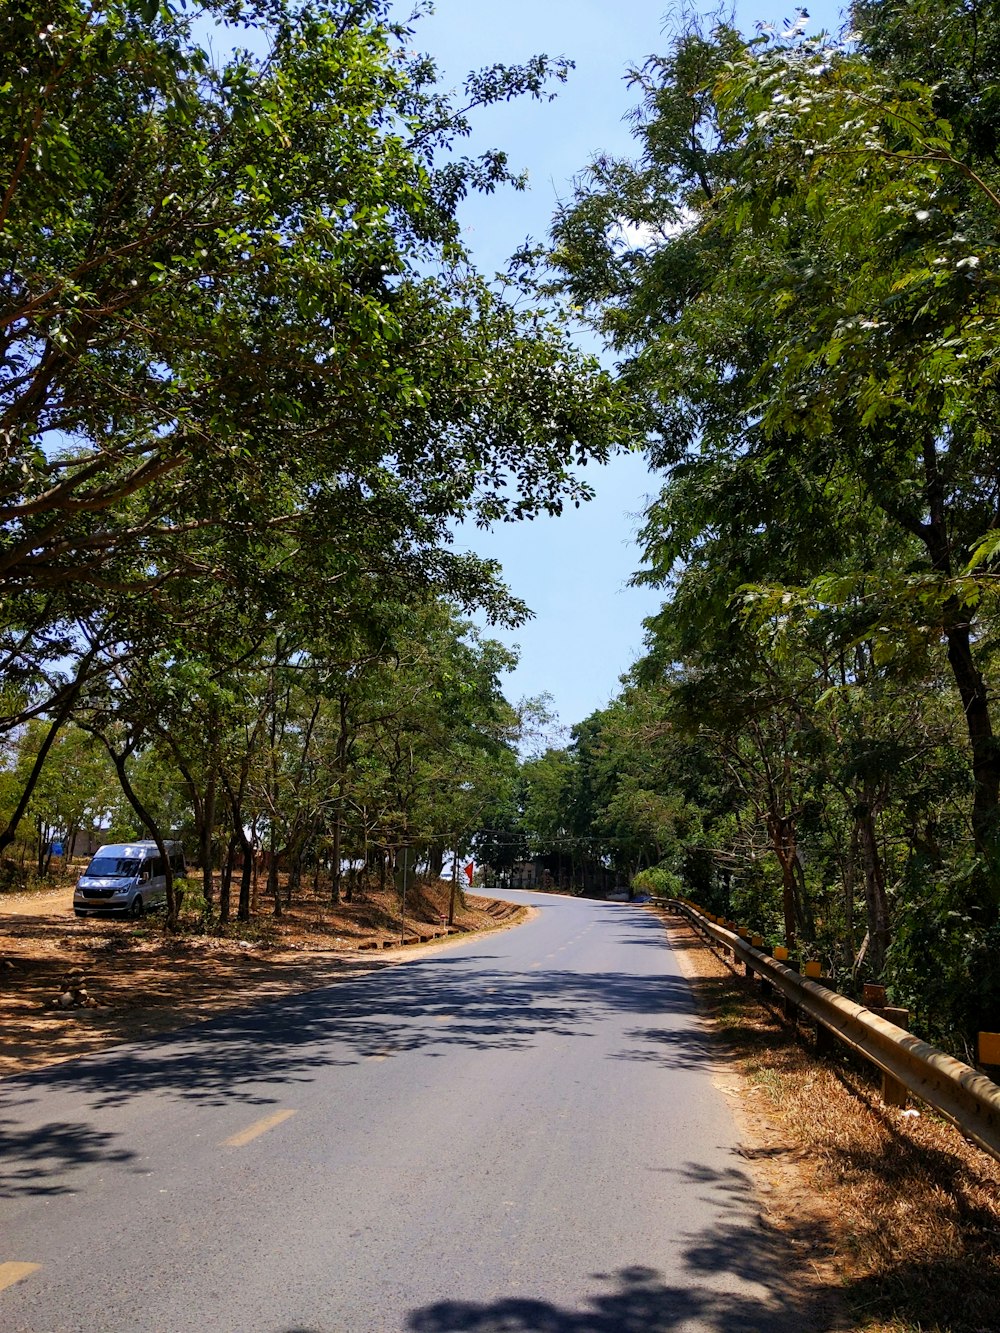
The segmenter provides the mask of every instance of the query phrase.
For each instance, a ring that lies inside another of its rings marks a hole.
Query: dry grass
[[[790,1027],[775,1007],[762,1001],[754,982],[732,971],[684,924],[670,924],[673,942],[686,958],[693,984],[746,1084],[746,1109],[759,1147],[748,1155],[777,1153],[794,1160],[808,1202],[771,1193],[773,1222],[801,1231],[804,1206],[812,1224],[821,1223],[826,1251],[851,1313],[851,1327],[869,1333],[980,1333],[1000,1329],[1000,1164],[964,1140],[959,1131],[922,1105],[917,1116],[883,1105],[875,1076],[845,1054],[816,1058],[808,1031]]]

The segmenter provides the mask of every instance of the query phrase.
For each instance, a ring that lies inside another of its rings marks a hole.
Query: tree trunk
[[[64,845],[64,850],[63,857],[64,867],[68,867],[72,857],[73,848],[75,844],[79,830],[79,825],[74,823],[70,825],[67,831],[67,839]]]
[[[986,685],[972,655],[970,627],[967,623],[948,627],[945,634],[949,661],[962,703],[971,750],[974,785],[972,824],[977,849],[986,857],[995,877],[998,845],[997,813],[1000,802],[1000,750],[993,732]],[[983,906],[995,913],[997,905],[995,889],[992,900]]]
[[[203,805],[199,852],[202,871],[202,889],[206,910],[211,910],[214,903],[214,834],[217,794],[217,778],[214,770],[206,788]]]
[[[767,822],[772,841],[772,846],[778,859],[782,874],[782,899],[785,947],[791,950],[796,947],[797,938],[796,889],[794,874],[794,848],[790,848],[788,842],[788,820],[770,811],[767,816]]]
[[[251,843],[246,833],[242,817],[241,798],[226,782],[233,823],[233,838],[237,840],[243,860],[237,910],[237,919],[242,922],[249,922],[251,915],[251,886],[253,870],[253,857]]]
[[[267,891],[271,897],[273,906],[273,913],[276,918],[280,918],[283,912],[278,871],[279,858],[277,844],[277,835],[274,820],[272,816],[268,836],[268,858]]]
[[[333,821],[331,860],[331,904],[335,906],[339,905],[341,901],[341,850],[342,828],[341,817],[339,807]]]
[[[855,816],[863,858],[870,963],[875,975],[880,976],[883,970],[890,941],[889,905],[885,887],[884,871],[879,853],[872,805],[869,799],[856,806]]]
[[[792,855],[792,874],[796,916],[799,932],[809,940],[814,940],[816,934],[814,917],[806,886],[804,867],[800,848],[793,830]]]
[[[973,891],[969,905],[979,916],[982,924],[991,924],[997,917],[1000,898],[998,807],[1000,803],[1000,751],[993,733],[987,688],[972,654],[970,611],[955,598],[944,606],[944,631],[948,659],[964,711],[971,751],[974,788],[972,826],[975,844],[986,865],[987,874]],[[938,458],[938,442],[930,432],[925,436],[923,452],[925,496],[930,520],[918,529],[936,573],[949,577],[953,575],[952,543],[946,483]]]
[[[223,869],[220,890],[220,922],[225,925],[230,921],[231,913],[231,888],[232,878],[238,841],[234,831],[229,837],[225,861]]]
[[[369,852],[366,840],[363,849],[363,853],[360,867],[355,868],[352,861],[352,867],[347,879],[346,902],[353,903],[361,874],[367,874]]]
[[[431,879],[436,879],[440,878],[444,862],[445,848],[443,843],[436,843],[428,850],[428,873]]]
[[[297,839],[296,845],[289,853],[288,873],[286,879],[285,908],[291,908],[294,895],[300,887],[303,856],[302,839]]]
[[[845,898],[845,922],[848,950],[853,958],[856,953],[855,898],[856,877],[860,838],[860,833],[855,819],[851,829],[850,843],[844,865],[842,880]]]
[[[239,839],[243,858],[243,862],[237,912],[237,919],[241,922],[249,922],[251,918],[251,899],[252,881],[254,869],[254,859],[252,845],[241,824],[237,835]]]

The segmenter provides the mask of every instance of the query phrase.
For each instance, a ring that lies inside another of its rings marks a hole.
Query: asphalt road
[[[713,1078],[713,1051],[657,920],[639,907],[512,893],[542,910],[522,927],[379,969],[361,978],[0,1084],[0,1331],[182,1333],[188,1330],[263,1330],[267,1333],[452,1333],[664,1333],[668,1330],[802,1330],[802,1311],[792,1305],[793,1259],[764,1228],[726,1099]]]

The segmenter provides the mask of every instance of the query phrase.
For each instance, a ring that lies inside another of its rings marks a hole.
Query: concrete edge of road
[[[448,949],[474,939],[494,935],[525,924],[539,914],[540,908],[525,904],[518,904],[524,914],[483,929],[451,934],[446,937],[429,937],[416,943],[399,945],[392,948],[382,948],[370,961],[404,961]],[[358,951],[350,956],[365,962],[369,961],[367,952]]]

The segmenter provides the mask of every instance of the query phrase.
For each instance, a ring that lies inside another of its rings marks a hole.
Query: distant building
[[[544,866],[542,858],[516,862],[509,872],[509,888],[514,889],[533,889],[552,886],[552,877]]]
[[[77,830],[74,834],[68,850],[68,858],[73,859],[91,858],[106,839],[106,835],[99,830]],[[66,845],[63,843],[63,851],[66,852]]]
[[[508,876],[506,886],[512,889],[560,890],[566,892],[584,893],[601,896],[616,886],[618,878],[613,870],[589,859],[575,865],[566,858],[553,855],[542,855],[515,863]]]

